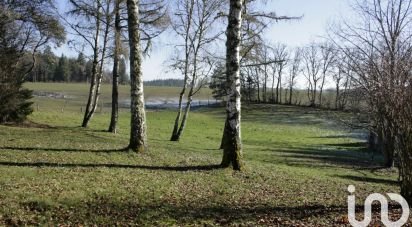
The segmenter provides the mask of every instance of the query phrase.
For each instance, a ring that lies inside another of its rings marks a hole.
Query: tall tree
[[[288,63],[289,54],[287,48],[288,47],[284,44],[276,44],[278,45],[274,48],[274,52],[275,58],[278,61],[274,63],[275,70],[273,70],[277,72],[277,79],[276,94],[275,103],[281,103],[282,101],[282,80],[285,68]],[[273,93],[273,89],[272,87],[272,91]]]
[[[23,88],[22,85],[28,75],[34,68],[36,64],[36,55],[38,51],[48,43],[54,43],[58,45],[65,39],[65,32],[58,19],[55,13],[55,7],[52,1],[45,1],[35,0],[31,1],[17,0],[12,1],[0,1],[0,123],[11,121],[23,121],[27,115],[31,113],[31,103],[27,100],[31,98],[31,91]]]
[[[179,141],[186,125],[193,97],[205,84],[205,79],[212,71],[213,64],[211,63],[209,55],[206,48],[222,34],[216,27],[216,23],[218,19],[216,16],[220,11],[224,3],[219,0],[202,0],[198,1],[190,0],[179,0],[177,3],[177,11],[175,19],[173,23],[173,29],[178,36],[182,39],[182,44],[175,47],[183,52],[183,56],[178,56],[173,66],[181,71],[184,78],[184,82],[179,97],[179,103],[178,112],[175,120],[171,138],[171,141]],[[185,105],[183,103],[183,99],[186,94],[187,98]]]
[[[223,138],[226,140],[223,144],[223,157],[221,165],[224,167],[228,167],[232,165],[234,170],[242,170],[243,165],[242,160],[241,122],[241,95],[240,87],[241,89],[240,80],[240,50],[241,36],[242,12],[243,0],[230,0],[230,6],[228,20],[228,25],[226,33],[227,38],[226,45],[226,71],[228,90],[228,97],[226,111],[226,125]]]
[[[70,18],[62,17],[75,35],[81,38],[69,42],[78,52],[83,52],[85,47],[89,48],[92,53],[92,64],[90,78],[89,76],[90,85],[88,97],[84,115],[82,123],[82,127],[87,127],[94,114],[97,107],[103,74],[104,63],[106,56],[106,52],[109,35],[109,31],[112,19],[112,15],[111,0],[68,0],[71,4],[72,8],[67,14],[72,16]],[[77,47],[80,43],[81,48]]]
[[[54,79],[54,81],[62,82],[63,81],[68,82],[70,79],[70,72],[69,63],[67,57],[62,54],[60,58],[59,59],[57,66],[55,70]]]
[[[312,44],[310,45],[304,49],[303,55],[303,59],[304,67],[303,74],[306,78],[307,82],[307,94],[309,102],[309,105],[313,107],[316,106],[316,101],[319,82],[321,79],[320,73],[322,66],[321,61],[321,57],[320,55],[318,46],[316,44]]]
[[[97,3],[102,5],[102,9],[103,11],[101,19],[103,23],[103,28],[101,56],[97,75],[96,80],[96,89],[94,95],[93,100],[90,111],[84,118],[83,123],[83,127],[87,127],[88,123],[91,119],[97,108],[100,96],[100,92],[103,78],[104,70],[104,66],[106,58],[107,53],[107,49],[109,38],[109,34],[113,17],[112,6],[112,0],[105,0],[101,3]]]
[[[324,85],[325,85],[326,80],[327,76],[330,72],[333,66],[334,62],[336,58],[336,52],[333,46],[329,43],[322,43],[324,44],[320,44],[321,60],[321,79],[319,87],[319,106],[322,106]]]
[[[388,156],[385,164],[392,167],[393,163],[391,156],[395,148],[399,157],[399,165],[401,193],[408,203],[412,203],[412,104],[412,91],[411,87],[412,81],[412,38],[410,34],[412,26],[412,0],[369,0],[365,1],[357,1],[356,11],[358,20],[356,26],[347,23],[342,25],[340,29],[335,31],[335,43],[349,60],[353,73],[351,79],[355,83],[356,89],[360,90],[368,104],[366,111],[371,118],[370,130],[378,129],[377,133],[386,144],[384,154]]]
[[[288,104],[290,104],[290,105],[294,102],[292,101],[293,95],[293,89],[296,83],[297,77],[298,77],[301,70],[302,52],[300,48],[296,48],[294,51],[293,58],[291,59],[291,63],[289,73],[289,82],[288,80],[289,88],[289,97]]]
[[[121,34],[122,30],[121,26],[120,7],[121,0],[114,0],[115,6],[114,10],[115,14],[115,22],[114,26],[115,28],[114,47],[113,60],[112,83],[112,103],[111,118],[108,131],[113,133],[117,133],[118,111],[118,87],[120,75],[119,70],[119,61],[121,49]]]
[[[343,54],[339,52],[338,53],[338,58],[334,63],[333,69],[334,67],[335,69],[333,75],[333,80],[335,83],[335,92],[336,90],[335,99],[335,109],[338,110],[343,110],[347,104],[349,91],[351,88],[351,71],[350,63],[348,63],[348,58]]]
[[[132,150],[136,152],[144,152],[147,148],[146,120],[143,85],[143,77],[141,68],[142,60],[142,55],[140,43],[139,18],[139,0],[127,0],[128,25],[130,54],[130,71],[131,93],[131,129],[129,147]]]

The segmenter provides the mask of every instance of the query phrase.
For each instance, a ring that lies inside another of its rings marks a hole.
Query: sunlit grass
[[[258,105],[246,106],[243,110],[242,126],[245,172],[237,173],[229,169],[216,168],[221,159],[222,152],[218,149],[224,123],[224,110],[220,108],[203,108],[192,111],[181,142],[169,142],[175,114],[173,110],[147,110],[149,151],[139,154],[122,151],[128,144],[129,126],[129,114],[125,111],[120,114],[119,133],[115,135],[106,132],[110,116],[108,112],[97,113],[87,129],[79,128],[83,114],[69,106],[64,112],[52,109],[60,103],[45,99],[44,106],[30,116],[31,127],[0,126],[0,224],[7,225],[81,225],[223,225],[248,224],[289,225],[296,224],[332,226],[340,225],[346,214],[347,185],[356,185],[358,202],[372,192],[399,192],[396,171],[373,171],[380,163],[381,157],[366,150],[359,132],[349,130],[337,122],[334,116],[345,117],[343,114],[312,109],[271,105]]]

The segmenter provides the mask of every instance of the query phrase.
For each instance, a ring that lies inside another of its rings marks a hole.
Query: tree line
[[[55,55],[50,46],[46,46],[44,50],[35,55],[36,61],[33,69],[27,76],[27,81],[34,82],[89,82],[92,74],[92,61],[85,56],[81,51],[77,57],[68,57],[63,54],[59,57]],[[121,59],[119,63],[119,83],[123,84],[127,84],[129,80],[126,70],[126,59]],[[103,79],[106,83],[112,81],[112,72],[106,69],[103,73]]]
[[[266,103],[296,105],[300,105],[340,110],[344,110],[356,108],[360,100],[352,98],[355,92],[352,80],[351,70],[342,52],[332,43],[326,42],[312,43],[304,47],[290,48],[284,44],[266,45],[262,45],[254,51],[254,55],[249,55],[250,59],[245,59],[241,67],[240,76],[242,84],[241,91],[243,101],[251,103]],[[219,64],[212,73],[209,85],[215,99],[222,99],[226,97],[225,87],[225,68],[223,64]],[[325,88],[329,85],[329,89]]]

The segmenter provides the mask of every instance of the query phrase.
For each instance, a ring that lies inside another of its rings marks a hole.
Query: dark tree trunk
[[[113,63],[113,68],[112,95],[112,104],[111,119],[108,131],[113,133],[117,133],[118,111],[118,96],[119,64],[120,48],[121,42],[120,38],[121,33],[120,14],[120,0],[116,0],[115,7],[115,43]]]
[[[280,79],[278,76],[278,79],[276,89],[276,99],[275,103],[278,104],[279,102],[279,93],[280,83]]]
[[[409,204],[412,204],[412,157],[410,152],[412,151],[412,133],[409,129],[405,131],[399,133],[399,144],[402,149],[404,149],[399,152],[400,156],[400,166],[399,170],[400,170],[401,195],[406,199]]]
[[[383,146],[384,152],[383,150],[384,158],[384,167],[388,168],[392,168],[394,165],[394,157],[395,143],[394,138],[391,137],[393,136],[389,136],[385,138],[384,137],[384,142]]]
[[[271,102],[274,103],[275,101],[275,94],[274,89],[275,85],[274,87],[275,81],[275,72],[273,72],[272,79],[271,94]]]
[[[322,106],[323,98],[323,90],[325,82],[325,79],[326,75],[324,74],[322,78],[322,82],[320,87],[319,96],[319,106]]]
[[[340,80],[338,79],[336,83],[336,90],[335,105],[335,109],[338,110],[340,109],[339,103],[340,95],[340,90],[339,83],[340,85]]]
[[[228,123],[226,119],[223,131],[222,139],[221,140],[220,149],[224,149],[225,145],[224,144],[226,140],[226,127],[228,127]]]
[[[378,129],[378,147],[382,154],[384,159],[384,163],[383,164],[385,168],[392,168],[394,164],[394,158],[395,140],[392,136],[388,129],[383,128],[386,126],[382,126],[382,127]]]
[[[279,77],[279,96],[278,103],[281,104],[282,102],[282,78],[280,74]]]
[[[143,78],[141,68],[142,59],[141,54],[139,24],[139,10],[138,6],[139,2],[138,0],[127,0],[128,23],[129,35],[130,57],[131,102],[131,128],[129,148],[130,149],[136,152],[142,152],[147,149],[146,122],[145,109],[143,85]]]
[[[268,76],[267,69],[267,65],[265,65],[264,68],[264,77],[263,92],[263,102],[266,103],[267,101],[267,82]]]

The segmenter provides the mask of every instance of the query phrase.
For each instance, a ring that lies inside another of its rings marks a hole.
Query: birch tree
[[[240,57],[239,57],[241,37],[242,13],[243,0],[230,0],[230,6],[228,20],[228,25],[226,33],[227,38],[226,45],[226,71],[228,90],[228,97],[226,109],[226,123],[224,139],[226,140],[223,144],[223,157],[221,165],[224,167],[228,167],[232,165],[234,170],[242,170],[242,152],[241,129],[241,106],[240,87],[241,89],[240,80]]]
[[[136,152],[144,152],[147,148],[146,120],[144,96],[143,83],[143,77],[141,68],[142,60],[142,56],[140,42],[139,19],[139,0],[127,0],[128,25],[129,37],[130,59],[130,73],[131,95],[131,128],[129,146],[130,149]]]
[[[107,52],[106,52],[111,24],[112,18],[112,9],[111,4],[112,0],[70,0],[72,8],[67,14],[71,16],[71,20],[67,19],[63,16],[62,17],[75,35],[81,38],[82,41],[73,40],[68,43],[79,52],[84,52],[85,48],[92,50],[92,66],[89,92],[84,115],[82,123],[82,127],[87,127],[95,112],[97,107],[100,94],[101,85],[103,74],[103,68]]]
[[[127,41],[127,37],[124,36],[123,31],[127,26],[123,22],[127,20],[127,7],[124,7],[125,0],[114,0],[114,41],[113,50],[112,93],[112,100],[111,117],[108,131],[114,133],[117,131],[118,113],[118,97],[119,99],[118,90],[118,86],[119,82],[124,84],[127,79],[125,78],[126,74],[125,59],[129,57],[126,52],[127,48],[123,44],[122,39]],[[144,49],[143,54],[148,56],[152,45],[152,39],[160,35],[167,27],[169,23],[168,13],[166,13],[165,4],[163,0],[152,1],[144,0],[139,2],[139,22],[140,40]]]
[[[173,23],[173,29],[177,36],[182,39],[182,44],[176,45],[177,52],[183,52],[183,56],[177,56],[172,67],[179,69],[183,75],[183,86],[179,96],[178,112],[175,120],[171,138],[171,141],[179,141],[186,125],[193,97],[206,83],[204,83],[205,79],[212,73],[213,65],[208,53],[207,48],[212,42],[217,40],[222,33],[216,28],[218,19],[217,14],[222,10],[223,2],[219,0],[202,0],[198,1],[192,0],[179,0],[177,3],[177,13],[175,13],[175,19]],[[186,94],[187,98],[185,105],[183,99]]]

